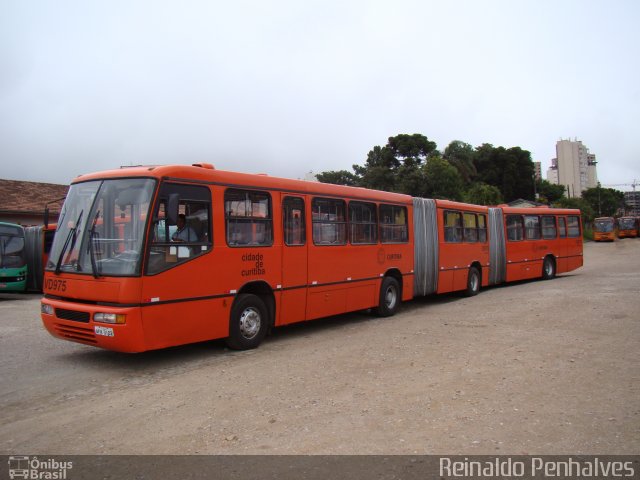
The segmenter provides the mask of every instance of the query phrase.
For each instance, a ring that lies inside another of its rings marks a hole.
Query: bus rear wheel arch
[[[258,347],[265,337],[270,326],[269,311],[265,303],[260,296],[253,294],[239,294],[236,299],[231,309],[229,325],[229,335],[225,341],[228,347],[235,350],[246,350]]]
[[[544,260],[542,270],[542,279],[546,280],[554,278],[556,275],[556,264],[555,259],[552,255],[547,255]]]
[[[400,305],[402,298],[400,283],[394,276],[388,275],[383,278],[380,289],[378,306],[376,309],[376,314],[381,317],[386,317],[393,316],[397,311]]]

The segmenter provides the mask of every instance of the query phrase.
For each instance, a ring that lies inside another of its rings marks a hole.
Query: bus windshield
[[[619,219],[619,228],[624,230],[633,229],[635,228],[635,218],[628,218],[624,217]]]
[[[599,232],[609,232],[613,231],[614,224],[613,219],[596,219],[594,223],[595,230]]]
[[[19,268],[25,265],[25,261],[24,248],[25,244],[24,239],[24,235],[22,227],[15,225],[0,224],[0,268]]]
[[[140,271],[145,226],[156,181],[150,179],[135,178],[131,179],[98,180],[75,184],[71,186],[58,221],[58,227],[45,269],[59,273],[63,271],[90,274],[97,278],[101,276],[125,276],[138,275]]]

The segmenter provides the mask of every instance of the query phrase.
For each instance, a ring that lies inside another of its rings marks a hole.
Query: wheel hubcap
[[[472,275],[470,280],[470,284],[472,291],[476,291],[478,288],[479,284],[479,280],[477,275],[473,274]]]
[[[397,300],[397,293],[394,287],[392,286],[391,286],[387,288],[385,295],[385,304],[387,308],[391,310],[395,307]]]
[[[261,324],[261,320],[260,313],[256,309],[251,307],[244,310],[240,317],[240,332],[242,336],[246,339],[250,339],[256,336],[260,329]]]

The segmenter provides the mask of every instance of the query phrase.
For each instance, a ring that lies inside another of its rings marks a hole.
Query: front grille
[[[93,330],[89,328],[83,327],[65,325],[57,323],[53,326],[58,334],[59,335],[67,339],[81,342],[85,343],[96,344],[97,342]]]
[[[56,308],[55,312],[57,317],[61,319],[79,322],[85,323],[89,323],[90,319],[90,313],[86,312]]]

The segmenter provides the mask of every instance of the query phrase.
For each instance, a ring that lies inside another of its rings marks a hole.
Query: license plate
[[[98,335],[110,337],[114,337],[114,329],[109,327],[95,326],[94,329],[95,334]]]

